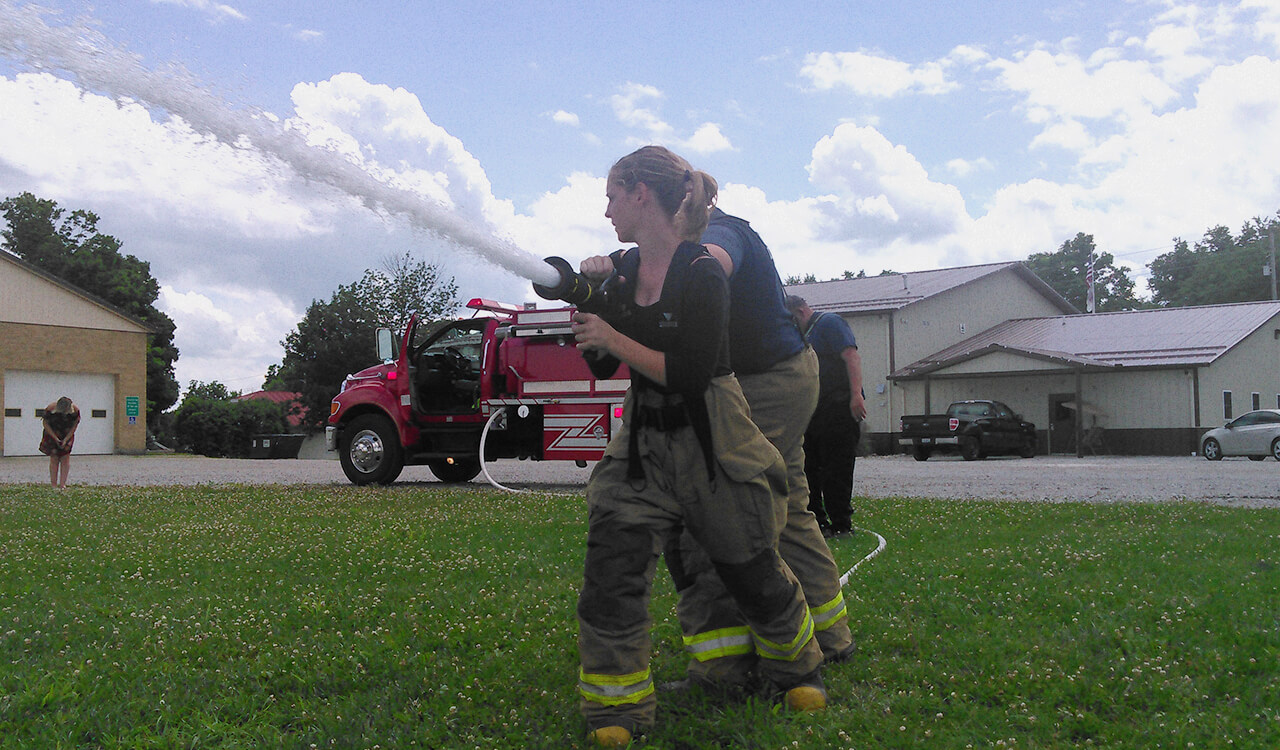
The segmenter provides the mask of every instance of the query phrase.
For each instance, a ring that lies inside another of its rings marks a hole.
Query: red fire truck
[[[326,433],[326,448],[337,451],[346,476],[357,485],[394,482],[405,465],[427,465],[435,476],[445,482],[466,482],[478,475],[483,462],[501,458],[575,461],[581,466],[600,458],[609,439],[621,423],[621,404],[630,379],[625,366],[610,380],[595,380],[575,346],[570,324],[575,308],[527,309],[475,298],[466,305],[477,312],[474,317],[428,324],[413,318],[402,335],[397,355],[390,329],[378,330],[379,364],[348,376],[332,405]]]

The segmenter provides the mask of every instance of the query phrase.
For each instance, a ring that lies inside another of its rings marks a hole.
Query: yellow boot
[[[626,748],[631,744],[632,735],[629,730],[621,726],[609,726],[596,729],[588,733],[587,738],[588,742],[603,748]]]
[[[784,698],[786,709],[791,712],[808,712],[824,710],[827,706],[827,696],[824,689],[810,685],[801,685],[787,690]]]

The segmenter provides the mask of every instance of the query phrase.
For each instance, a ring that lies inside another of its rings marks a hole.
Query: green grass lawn
[[[586,536],[581,496],[515,495],[471,489],[312,487],[52,488],[0,485],[0,747],[256,748],[570,748],[582,745],[584,727],[577,713],[574,609]],[[718,703],[701,696],[663,697],[658,726],[646,743],[654,748],[859,748],[1280,747],[1280,512],[1196,505],[1034,504],[860,499],[858,523],[887,537],[888,549],[856,572],[846,591],[859,650],[852,661],[826,672],[833,708],[818,716],[775,715],[761,702]],[[671,584],[661,572],[654,598],[655,678],[668,681],[684,675]],[[844,570],[876,546],[873,536],[837,540],[833,547]]]

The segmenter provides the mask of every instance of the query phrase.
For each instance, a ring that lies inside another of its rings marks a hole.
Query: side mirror
[[[376,333],[377,337],[377,355],[380,361],[385,362],[391,362],[394,358],[395,348],[391,330],[388,328],[378,328]]]

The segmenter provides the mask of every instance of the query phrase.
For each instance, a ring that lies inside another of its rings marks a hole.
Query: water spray
[[[442,237],[531,282],[539,297],[569,303],[588,313],[611,310],[618,300],[612,289],[616,275],[597,285],[575,271],[565,259],[553,256],[541,260],[483,227],[413,192],[387,184],[339,154],[310,144],[301,133],[289,129],[267,114],[236,109],[203,88],[188,72],[174,66],[162,71],[146,69],[138,56],[127,52],[96,31],[82,26],[49,27],[41,16],[48,11],[29,5],[17,7],[9,0],[0,0],[0,53],[41,72],[56,68],[73,76],[83,88],[103,91],[115,98],[131,100],[162,110],[235,149],[247,144],[289,166],[302,178],[328,185],[353,196],[372,209],[378,208],[406,217],[413,225]],[[879,546],[844,574],[839,583],[844,586],[858,566],[877,556],[885,547],[884,537],[869,531],[879,539]],[[490,483],[500,489],[511,491],[493,480],[484,463],[484,441],[493,422],[492,416],[481,435],[481,467]]]
[[[266,113],[237,109],[207,91],[189,73],[174,65],[162,70],[147,69],[139,57],[117,46],[100,33],[83,25],[50,26],[42,19],[47,11],[32,5],[17,7],[9,0],[0,0],[0,54],[38,71],[61,70],[71,75],[83,89],[104,92],[118,100],[130,100],[164,111],[234,149],[249,146],[284,163],[303,178],[333,187],[354,197],[373,210],[378,208],[407,218],[413,225],[450,241],[519,276],[549,287],[561,283],[558,271],[489,229],[413,192],[387,184],[338,153],[309,144],[303,134],[288,128]]]

